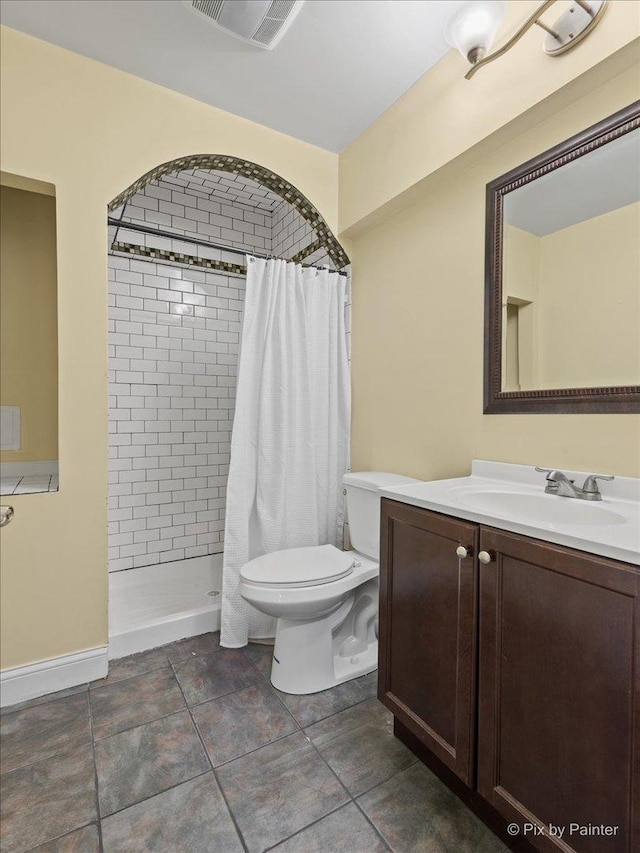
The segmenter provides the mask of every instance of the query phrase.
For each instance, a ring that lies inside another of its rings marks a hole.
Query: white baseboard
[[[24,666],[7,669],[0,672],[0,706],[5,707],[61,690],[83,684],[106,676],[108,668],[108,655],[106,645]]]

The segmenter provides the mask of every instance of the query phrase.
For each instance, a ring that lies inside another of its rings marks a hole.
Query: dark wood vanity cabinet
[[[477,553],[478,529],[476,525],[390,501],[383,501],[382,517],[380,609],[379,624],[379,697],[400,721],[468,785],[473,782],[476,706],[477,600],[477,574],[473,555]],[[455,551],[461,545],[468,549],[470,557],[460,558]]]
[[[537,850],[593,853],[633,853],[640,850],[640,571],[635,567],[383,499],[382,509],[379,696],[402,725],[485,801],[506,824],[513,822]],[[460,559],[455,552],[460,544],[472,553]],[[491,555],[491,562],[483,564],[477,558],[479,551]],[[561,838],[550,829],[550,824],[564,831]]]
[[[572,850],[597,853],[640,850],[638,825],[633,846],[632,807],[640,808],[640,790],[634,786],[633,752],[640,762],[640,719],[638,715],[639,601],[640,575],[634,567],[509,533],[482,528],[480,548],[495,556],[491,563],[480,566],[480,610],[478,790],[506,819],[521,824],[532,819],[543,826],[567,827],[562,841]],[[618,828],[614,836],[569,834],[571,823],[586,827],[609,826]],[[565,849],[555,840],[542,838],[538,846],[543,850]],[[634,783],[640,783],[637,762]]]

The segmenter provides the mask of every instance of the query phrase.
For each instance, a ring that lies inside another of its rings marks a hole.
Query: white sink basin
[[[524,492],[498,491],[469,488],[451,489],[452,495],[462,504],[479,511],[514,518],[522,518],[547,525],[572,525],[595,526],[625,524],[627,520],[624,516],[608,509],[599,502],[589,502],[577,499],[541,494],[531,494]]]
[[[551,542],[640,566],[640,479],[616,476],[614,480],[602,482],[602,500],[593,502],[546,494],[544,476],[529,466],[474,460],[470,476],[419,483],[381,490],[384,497],[473,522]],[[580,485],[587,475],[584,471],[564,471]]]

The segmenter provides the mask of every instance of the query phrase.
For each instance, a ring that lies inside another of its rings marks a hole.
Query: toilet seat
[[[331,545],[323,545],[277,551],[251,560],[241,569],[241,579],[252,585],[282,589],[301,587],[318,586],[342,579],[352,574],[355,563],[353,554],[341,551]]]

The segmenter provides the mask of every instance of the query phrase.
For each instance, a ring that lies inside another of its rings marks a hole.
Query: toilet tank
[[[378,561],[379,555],[380,521],[380,502],[379,489],[384,488],[391,488],[421,481],[416,479],[396,474],[384,472],[357,472],[344,474],[343,481],[345,487],[350,539],[352,547],[360,553]]]

